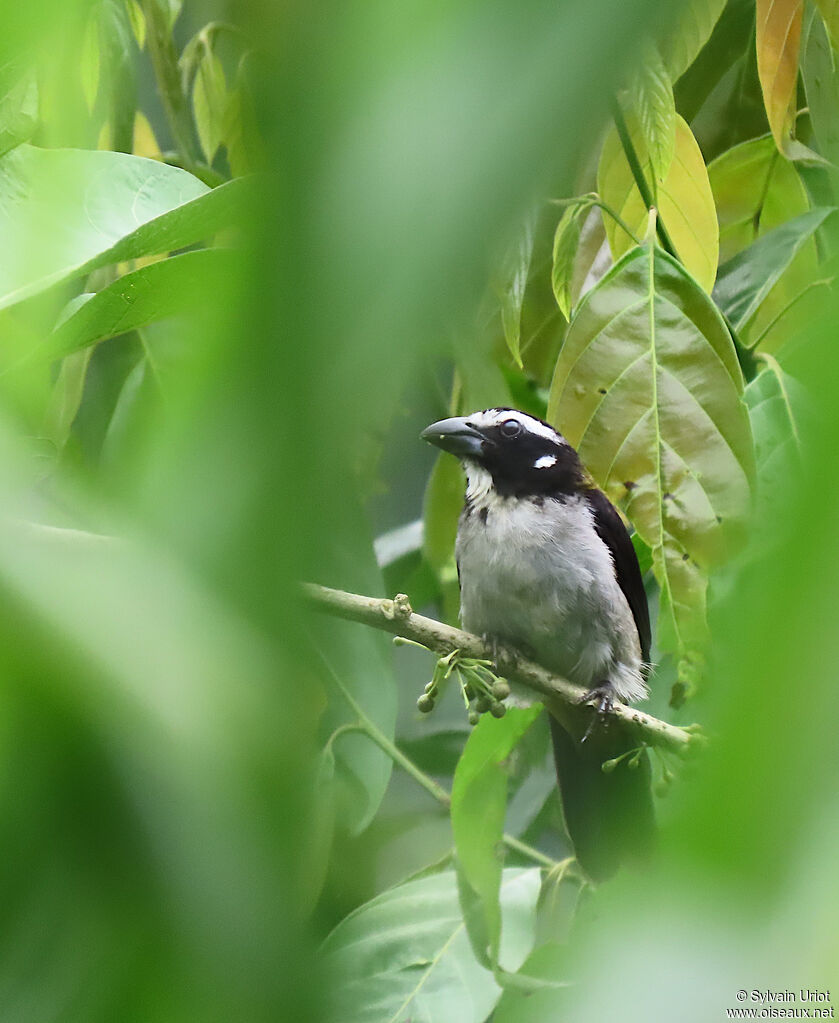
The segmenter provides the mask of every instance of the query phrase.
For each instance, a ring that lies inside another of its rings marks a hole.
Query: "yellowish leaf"
[[[135,115],[133,134],[133,151],[135,155],[158,160],[162,160],[162,154],[150,123],[145,115],[138,110]]]
[[[795,103],[803,10],[803,0],[756,0],[756,38],[758,71],[768,122],[778,149],[784,153],[786,142],[790,139],[795,120]]]
[[[649,154],[637,120],[632,116],[627,117],[627,126],[644,174],[657,196],[659,215],[669,234],[679,259],[706,292],[710,292],[714,284],[718,260],[719,232],[715,207],[704,159],[697,143],[684,119],[677,115],[674,155],[666,176],[658,179],[654,177]],[[615,129],[606,138],[598,169],[598,190],[603,200],[622,218],[637,237],[643,236],[648,219],[648,213],[639,193]],[[634,245],[635,241],[608,215],[603,216],[610,249],[616,259]]]

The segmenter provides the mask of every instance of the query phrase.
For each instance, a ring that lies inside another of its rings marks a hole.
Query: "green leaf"
[[[501,315],[504,334],[507,345],[517,365],[522,368],[520,348],[521,334],[521,315],[533,252],[535,224],[533,215],[529,215],[524,224],[509,262],[501,290]]]
[[[681,8],[680,19],[659,39],[659,47],[663,61],[672,82],[676,81],[693,63],[701,50],[710,37],[714,27],[726,5],[726,0],[689,0]]]
[[[547,415],[579,451],[584,464],[615,502],[625,501],[626,513],[643,541],[651,547],[654,568],[671,621],[673,645],[683,660],[700,650],[705,638],[704,609],[707,570],[742,543],[750,505],[754,460],[748,416],[742,399],[743,381],[731,337],[715,305],[678,262],[655,246],[642,246],[629,251],[579,304],[558,360]]]
[[[714,290],[714,298],[738,333],[746,328],[757,312],[761,304],[800,250],[834,210],[830,208],[815,208],[776,228],[760,238],[721,267],[718,280]]]
[[[541,704],[527,708],[510,708],[501,720],[485,714],[470,735],[454,775],[451,805],[451,820],[456,852],[461,905],[472,945],[479,962],[490,968],[497,966],[501,935],[501,915],[499,896],[502,868],[502,841],[506,809],[507,775],[501,765],[518,741],[542,711]]]
[[[795,125],[795,104],[798,75],[798,65],[803,13],[803,0],[756,0],[756,42],[758,71],[767,117],[772,134],[779,151],[784,153]]]
[[[436,460],[425,491],[423,512],[424,526],[423,552],[425,558],[437,576],[444,594],[444,617],[450,621],[456,621],[459,607],[459,589],[454,550],[459,515],[463,504],[464,482],[462,470],[456,458],[440,455]]]
[[[794,165],[780,155],[770,134],[738,145],[722,154],[709,165],[709,176],[720,223],[720,261],[722,265],[769,231],[808,211],[810,204],[805,188]],[[803,245],[775,285],[766,296],[745,340],[762,332],[814,278],[818,268],[816,241],[812,240]],[[771,331],[768,343],[772,344],[777,332]]]
[[[143,10],[138,0],[126,0],[126,7],[129,20],[134,37],[140,50],[144,49],[146,33],[146,22]]]
[[[29,70],[22,70],[14,65],[6,65],[0,74],[0,156],[29,139],[35,131],[38,124],[38,89],[35,73]]]
[[[807,193],[795,168],[779,154],[769,134],[740,144],[723,153],[708,166],[709,179],[718,214],[720,231],[720,261],[725,262],[767,232],[809,209]]]
[[[558,224],[554,238],[551,284],[559,308],[566,320],[570,320],[572,305],[572,285],[574,277],[575,259],[578,249],[581,232],[581,219],[588,211],[591,205],[583,203],[569,207],[565,210]]]
[[[824,22],[817,12],[811,11],[807,23],[802,51],[802,75],[813,132],[821,154],[835,165],[839,165],[839,123],[835,113],[839,105],[839,77],[836,66],[835,52],[828,37]],[[839,3],[833,3],[834,12],[839,11]]]
[[[183,247],[207,238],[239,220],[251,186],[247,179],[232,181],[212,190],[188,172],[150,160],[120,153],[71,150],[43,150],[24,144],[0,158],[0,232],[7,256],[0,260],[0,308],[8,307],[69,278],[82,275],[99,266]]]
[[[211,50],[206,48],[194,78],[192,96],[193,107],[199,140],[208,163],[211,164],[222,141],[228,101],[228,94],[224,70],[220,60]]]
[[[454,871],[446,871],[395,887],[362,906],[339,924],[323,945],[324,965],[331,975],[335,1018],[344,1023],[407,1023],[421,1020],[484,1023],[502,993],[491,972],[479,965],[472,953],[460,912]],[[512,969],[519,968],[533,946],[536,907],[540,886],[539,869],[505,869],[501,887],[503,929],[502,956]]]
[[[764,354],[761,359],[765,367],[746,387],[745,398],[749,410],[756,451],[758,501],[759,519],[767,520],[779,494],[786,494],[801,465],[801,442],[798,418],[795,408],[805,400],[797,381],[785,374],[775,359]]]
[[[50,439],[59,451],[65,446],[71,427],[81,403],[88,365],[92,349],[75,353],[63,359],[52,393],[45,417],[44,436]]]
[[[185,253],[156,262],[125,275],[92,297],[61,322],[49,340],[49,350],[56,355],[63,355],[163,318],[201,309],[218,289],[223,288],[236,270],[236,255],[228,250],[210,249]]]
[[[815,0],[815,4],[823,19],[832,45],[834,49],[839,48],[839,0]]]
[[[653,183],[665,179],[670,169],[675,152],[676,110],[671,81],[657,49],[650,44],[644,47],[630,83],[629,96],[649,158]]]
[[[711,291],[716,273],[718,254],[718,227],[715,207],[702,154],[686,122],[676,115],[675,155],[666,178],[656,179],[654,189],[660,214],[681,261],[705,290]],[[598,168],[598,191],[604,202],[612,208],[638,237],[643,237],[647,226],[648,213],[636,186],[617,133],[613,127],[604,144]],[[627,117],[627,126],[647,181],[653,182],[652,162],[637,117],[630,113]],[[610,216],[604,215],[604,225],[612,253],[617,258],[634,246],[635,242]]]
[[[81,49],[79,66],[81,77],[82,90],[89,111],[93,109],[99,89],[101,58],[100,47],[100,26],[99,22],[100,10],[99,6],[94,6],[85,31]]]
[[[521,971],[526,977],[543,980],[543,986],[539,989],[522,990],[511,986],[506,987],[493,1015],[493,1023],[541,1023],[562,1018],[558,1013],[565,1000],[557,989],[566,986],[570,981],[563,982],[561,978],[568,975],[569,945],[556,942],[549,942],[535,948],[523,965]]]

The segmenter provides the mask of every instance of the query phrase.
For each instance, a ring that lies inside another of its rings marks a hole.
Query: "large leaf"
[[[767,117],[776,144],[781,153],[785,152],[794,127],[796,90],[803,10],[803,0],[756,0],[756,38],[758,71]]]
[[[832,212],[833,208],[815,208],[774,229],[728,261],[720,270],[718,281],[714,289],[714,298],[738,332],[746,328],[757,312],[763,301],[802,248]]]
[[[507,775],[502,765],[518,741],[542,710],[541,704],[527,708],[512,708],[499,720],[486,713],[470,735],[456,769],[452,787],[451,819],[456,851],[461,904],[476,957],[486,966],[495,966],[498,962],[501,934],[501,913],[499,898],[502,870],[501,846],[506,811]]]
[[[577,449],[588,469],[615,501],[626,500],[626,512],[641,537],[652,549],[655,572],[670,614],[675,646],[683,658],[690,658],[704,636],[703,612],[707,570],[742,541],[750,504],[754,459],[747,411],[742,400],[743,382],[732,340],[716,306],[677,262],[657,247],[649,244],[629,251],[579,304],[558,360],[547,415]]]
[[[195,177],[185,171],[154,161],[121,153],[72,150],[43,150],[23,144],[0,159],[0,234],[4,239],[0,264],[0,309],[9,306],[72,276],[78,276],[98,266],[183,247],[210,236],[237,219],[249,185],[243,181],[231,182],[211,191]]]
[[[393,888],[361,907],[340,923],[323,945],[325,966],[331,971],[331,992],[335,1006],[333,1018],[343,1023],[401,1023],[452,1020],[462,1023],[483,1023],[502,993],[491,973],[482,967],[473,955],[460,912],[454,871],[447,871]],[[533,947],[536,904],[540,887],[539,869],[506,869],[501,888],[503,927],[502,956],[511,969],[518,969]]]
[[[236,264],[235,254],[229,250],[209,249],[186,253],[153,263],[125,275],[98,293],[91,296],[57,327],[48,342],[52,355],[63,355],[99,341],[164,318],[200,308],[207,303],[209,297],[228,282]]]
[[[717,21],[726,5],[726,0],[690,0],[682,6],[682,12],[679,18],[668,30],[659,41],[659,47],[665,65],[672,81],[675,82],[693,62],[709,38]]]
[[[674,157],[666,177],[655,181],[655,193],[659,212],[681,261],[707,292],[711,290],[716,274],[718,254],[718,227],[713,198],[703,157],[687,123],[677,115]],[[638,237],[643,235],[648,215],[625,156],[617,132],[613,128],[604,144],[598,169],[598,190],[603,200],[617,212]],[[637,118],[629,116],[626,123],[648,183],[653,181],[652,163]],[[610,216],[603,217],[612,254],[617,258],[636,243]]]

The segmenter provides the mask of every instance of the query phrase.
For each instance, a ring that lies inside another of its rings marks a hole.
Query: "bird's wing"
[[[633,544],[621,517],[604,493],[598,489],[593,488],[585,493],[586,500],[593,514],[596,532],[610,550],[614,564],[616,579],[628,603],[634,618],[639,637],[643,661],[649,661],[651,634],[649,610],[641,573]]]

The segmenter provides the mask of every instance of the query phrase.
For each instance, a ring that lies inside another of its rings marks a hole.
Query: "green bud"
[[[468,717],[469,723],[474,726],[478,724],[480,720],[480,714],[475,710],[470,710]]]
[[[426,694],[421,695],[417,701],[417,708],[422,713],[430,713],[434,708],[434,698],[426,693]]]
[[[476,695],[477,695],[473,686],[470,682],[467,682],[464,687],[464,691],[467,699],[471,700],[475,699]]]
[[[503,717],[506,713],[506,706],[502,703],[497,702],[492,704],[490,709],[492,716],[499,719]]]
[[[436,682],[433,680],[426,684],[425,689],[425,694],[433,694],[436,687]]]
[[[492,684],[492,692],[494,697],[498,700],[503,701],[510,695],[510,687],[507,681],[503,678],[499,678]]]
[[[491,709],[492,704],[489,698],[483,695],[476,700],[475,708],[479,714],[485,713]]]
[[[609,760],[605,761],[601,766],[601,770],[605,773],[610,773],[615,770],[616,767],[620,761],[621,758],[616,758]]]

